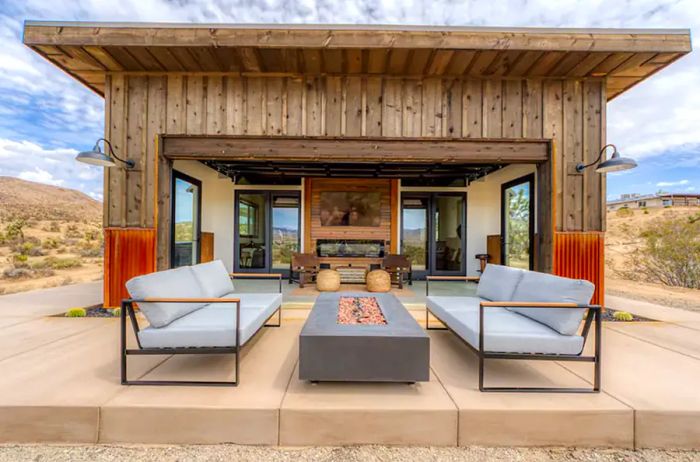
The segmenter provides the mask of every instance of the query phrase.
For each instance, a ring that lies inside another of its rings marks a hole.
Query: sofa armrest
[[[249,278],[253,279],[257,278],[266,279],[278,279],[279,282],[278,287],[278,292],[282,294],[282,279],[283,275],[280,273],[229,273],[229,275],[232,280],[236,278]]]
[[[219,298],[165,298],[147,297],[142,299],[127,299],[126,302],[137,303],[240,303],[240,298],[229,298],[225,299]]]
[[[535,309],[540,308],[585,308],[593,310],[599,310],[602,308],[598,305],[594,305],[570,303],[544,302],[529,302],[507,301],[482,301],[480,304],[481,307],[510,307],[531,308]]]
[[[478,283],[481,277],[475,276],[426,276],[426,296],[429,296],[429,291],[430,281],[457,281],[474,282]]]

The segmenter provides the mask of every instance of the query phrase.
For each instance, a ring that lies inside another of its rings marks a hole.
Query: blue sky
[[[108,21],[348,23],[498,26],[673,28],[689,28],[694,32],[700,29],[700,2],[693,0],[562,1],[528,0],[494,1],[456,0],[221,0],[73,0],[69,2],[41,0],[0,0],[0,165],[0,174],[79,189],[100,200],[102,192],[102,170],[72,161],[78,151],[90,148],[103,131],[103,100],[67,76],[21,44],[22,23],[26,19]],[[652,193],[661,189],[671,192],[700,192],[700,91],[700,53],[694,53],[608,104],[607,140],[618,146],[623,155],[635,158],[639,163],[638,169],[609,176],[607,189],[609,199],[625,192]]]

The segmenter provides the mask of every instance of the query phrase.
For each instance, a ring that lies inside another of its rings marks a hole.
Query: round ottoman
[[[367,290],[371,292],[386,292],[390,291],[391,287],[391,280],[389,272],[380,269],[375,270],[371,271],[367,274],[366,280]]]
[[[334,292],[339,290],[341,281],[340,279],[340,275],[337,271],[329,269],[324,269],[319,271],[316,277],[316,287],[318,291],[323,292]]]

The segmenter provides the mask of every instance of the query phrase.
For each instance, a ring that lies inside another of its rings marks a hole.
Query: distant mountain
[[[421,241],[421,242],[425,240],[425,228],[420,228],[416,229],[403,229],[403,239],[406,241]]]
[[[279,238],[285,239],[296,239],[298,235],[298,230],[294,229],[284,228],[273,227],[273,235]]]
[[[39,220],[100,222],[102,218],[102,203],[77,190],[33,182],[11,177],[0,176],[0,221],[13,216]]]

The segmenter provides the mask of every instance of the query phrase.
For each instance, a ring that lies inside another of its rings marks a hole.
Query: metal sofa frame
[[[239,382],[240,356],[241,347],[245,346],[240,344],[240,299],[236,298],[223,299],[195,298],[146,298],[142,299],[126,299],[121,302],[120,325],[121,349],[121,385],[179,386],[238,386]],[[140,342],[138,334],[140,329],[133,304],[144,303],[234,303],[236,307],[236,336],[235,345],[230,347],[186,347],[164,348],[143,348]],[[233,354],[235,358],[235,377],[233,381],[150,380],[128,380],[127,375],[127,357],[131,355],[177,355],[179,354],[188,354],[192,355],[205,354]],[[282,318],[282,304],[277,308],[256,331],[251,337],[251,339],[264,327],[280,327]],[[230,273],[232,279],[237,277],[260,278],[279,278],[279,293],[282,293],[282,275],[278,273]],[[127,316],[129,317],[138,348],[127,348]],[[269,320],[273,318],[276,313],[278,317],[277,324],[267,324]]]
[[[487,392],[573,393],[599,393],[601,388],[602,330],[602,307],[598,305],[567,303],[522,302],[501,302],[481,301],[479,309],[479,345],[477,349],[466,341],[426,306],[426,330],[449,330],[472,351],[479,357],[479,372],[478,379],[480,392]],[[579,308],[587,309],[585,321],[581,332],[584,342],[580,353],[576,355],[567,354],[512,353],[484,351],[484,310],[493,307],[517,307],[537,309],[562,308],[574,309]],[[586,362],[592,362],[594,367],[594,376],[592,388],[532,387],[484,387],[485,362],[488,359],[529,360],[540,360]],[[426,298],[429,294],[429,285],[431,280],[479,282],[480,277],[456,276],[426,276]],[[586,356],[582,354],[593,322],[595,325],[595,343],[593,356]],[[430,327],[429,320],[430,314],[446,327]]]

